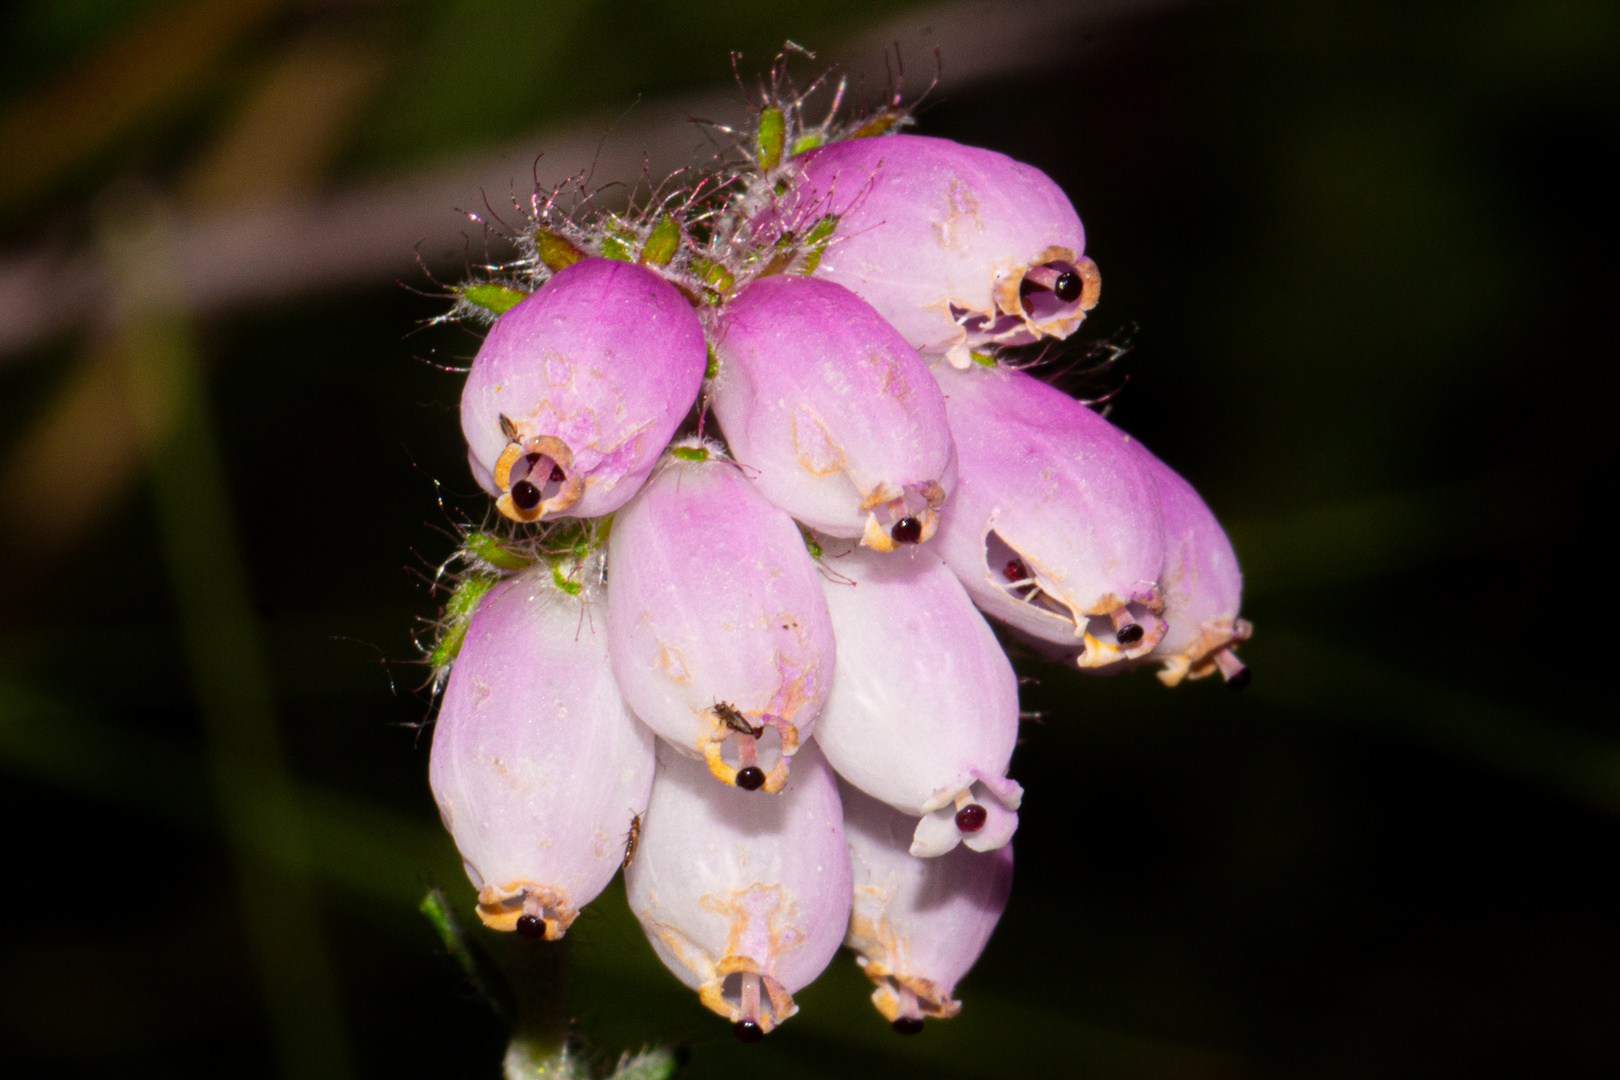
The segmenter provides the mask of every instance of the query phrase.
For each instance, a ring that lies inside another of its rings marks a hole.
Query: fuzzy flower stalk
[[[995,151],[913,134],[899,95],[866,116],[833,110],[813,121],[779,61],[753,104],[755,122],[716,157],[604,211],[592,190],[536,192],[511,239],[518,256],[454,290],[455,312],[489,327],[460,393],[471,475],[494,502],[443,571],[448,595],[426,654],[440,701],[429,778],[488,927],[556,941],[623,866],[629,903],[658,958],[745,1042],[763,1037],[798,1011],[797,995],[846,943],[871,981],[877,1011],[902,1034],[959,1013],[958,991],[1006,908],[1021,806],[1019,681],[995,628],[1090,672],[1153,666],[1168,687],[1219,671],[1234,689],[1250,677],[1235,651],[1253,632],[1240,613],[1242,578],[1232,546],[1203,497],[1131,436],[1041,377],[1098,301],[1100,284],[1075,207],[1051,177]]]

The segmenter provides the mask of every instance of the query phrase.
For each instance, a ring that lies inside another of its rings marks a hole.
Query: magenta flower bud
[[[720,369],[711,386],[711,402],[733,453],[767,497],[802,522],[828,535],[855,538],[880,551],[932,538],[939,509],[954,483],[954,455],[942,397],[920,358],[872,307],[840,285],[797,276],[777,275],[751,282],[725,309],[715,347]]]
[[[1012,883],[1013,851],[1011,844],[983,854],[960,848],[933,859],[918,859],[909,854],[911,818],[847,785],[840,784],[853,877],[853,906],[845,944],[856,952],[856,961],[876,986],[872,999],[879,1012],[902,1033],[917,1033],[925,1016],[948,1018],[960,1012],[961,1003],[953,999],[954,987],[979,958],[1008,902]]]
[[[538,290],[499,316],[474,361],[462,394],[461,415],[473,475],[497,500],[497,508],[510,519],[529,522],[562,516],[593,517],[613,512],[633,495],[694,403],[708,359],[702,329],[690,304],[660,276],[634,263],[586,258],[559,271]]]
[[[1005,845],[1016,829],[1022,788],[1005,776],[1019,728],[1017,678],[993,632],[949,569],[932,551],[917,549],[883,557],[852,546],[840,551],[828,544],[828,564],[838,576],[823,582],[839,649],[831,689],[817,729],[816,741],[843,779],[911,817],[910,855],[925,858],[942,855],[963,842],[983,852]]]
[[[822,146],[793,160],[800,172],[791,189],[755,225],[762,238],[779,229],[804,234],[828,215],[836,215],[836,230],[814,268],[815,276],[844,285],[867,300],[917,349],[947,355],[955,366],[966,367],[972,350],[994,344],[1012,345],[1071,335],[1098,300],[1101,278],[1092,260],[1083,257],[1084,231],[1073,206],[1060,188],[1041,171],[996,152],[925,136],[898,136],[849,140]]]
[[[1240,688],[1248,682],[1249,671],[1234,654],[1234,647],[1252,635],[1251,623],[1236,616],[1241,605],[1242,577],[1233,548],[1215,516],[1192,486],[1138,443],[1136,447],[1156,485],[1162,511],[1166,546],[1165,563],[1160,580],[1167,631],[1147,658],[1164,662],[1158,677],[1168,686],[1175,686],[1184,678],[1203,678],[1218,669],[1231,687]]]
[[[713,784],[702,765],[659,742],[657,775],[636,855],[625,875],[629,902],[660,959],[682,982],[698,991],[703,1005],[733,1022],[738,1037],[751,1041],[798,1011],[791,996],[823,971],[846,934],[851,902],[850,866],[836,781],[820,752],[807,743],[778,799],[762,800]]]
[[[703,460],[669,456],[638,494],[616,515],[610,537],[611,583],[607,607],[607,636],[618,685],[636,715],[683,752],[703,757],[714,776],[725,783],[775,793],[783,787],[793,756],[813,729],[831,681],[835,651],[834,637],[817,571],[796,523],[752,486],[735,464],[701,448]]]
[[[454,837],[478,896],[478,911],[486,926],[554,940],[562,937],[581,907],[600,894],[622,862],[633,821],[646,809],[654,768],[652,734],[628,713],[612,677],[605,636],[583,617],[580,599],[553,585],[553,567],[545,566],[505,580],[490,590],[473,614],[440,707],[432,744],[429,779],[445,825]]]
[[[943,389],[959,456],[957,489],[943,516],[937,549],[983,611],[1036,638],[1079,649],[1078,665],[1094,667],[1147,655],[1165,635],[1158,579],[1164,563],[1164,529],[1154,483],[1130,438],[1080,402],[1030,376],[1001,367],[963,370],[937,364],[934,371]]]

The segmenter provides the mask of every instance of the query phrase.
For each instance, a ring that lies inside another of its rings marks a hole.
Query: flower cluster
[[[443,692],[432,749],[431,785],[490,927],[556,940],[623,865],[629,901],[659,958],[745,1039],[760,1037],[797,1011],[793,998],[846,943],[875,985],[874,1005],[902,1033],[958,1011],[953,989],[983,949],[1008,899],[1022,787],[1007,775],[1020,720],[1017,678],[990,623],[1088,671],[1154,664],[1167,685],[1219,671],[1235,687],[1248,675],[1232,651],[1245,637],[1237,563],[1221,527],[1189,484],[1097,412],[1022,369],[1007,350],[1070,337],[1097,300],[1101,282],[1070,200],[1044,173],[991,151],[909,134],[899,101],[858,121],[808,123],[778,69],[728,161],[672,180],[626,212],[561,212],[555,192],[533,198],[518,236],[523,257],[458,290],[459,310],[493,321],[465,382],[460,414],[472,471],[506,524],[468,533],[431,660]]]

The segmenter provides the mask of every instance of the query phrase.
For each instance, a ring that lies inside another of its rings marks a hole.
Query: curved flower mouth
[[[1235,655],[1235,647],[1250,638],[1253,625],[1247,620],[1239,618],[1223,618],[1206,623],[1195,641],[1179,654],[1166,658],[1158,677],[1164,685],[1173,687],[1185,678],[1200,679],[1219,671],[1228,686],[1237,691],[1247,686],[1250,680],[1250,670]]]
[[[915,1034],[921,1031],[924,1017],[947,1018],[957,1016],[962,1004],[931,980],[895,972],[879,961],[857,955],[857,963],[875,986],[871,999],[879,1012],[900,1034]]]
[[[556,941],[562,938],[579,912],[568,903],[566,892],[557,888],[520,880],[501,887],[486,886],[479,891],[477,912],[485,925],[496,931],[515,931],[526,937]]]
[[[716,966],[716,977],[704,982],[699,989],[700,1001],[712,1011],[732,1021],[734,1034],[742,1042],[755,1042],[798,1011],[791,995],[775,977],[759,972],[757,963],[747,957],[727,957]]]
[[[780,792],[788,777],[793,755],[798,751],[800,739],[797,727],[782,717],[765,713],[752,720],[728,703],[720,702],[707,711],[714,728],[700,747],[711,774],[723,783],[751,791],[761,790],[770,795]]]
[[[931,480],[920,484],[908,485],[899,494],[887,483],[880,484],[860,503],[860,509],[868,511],[861,541],[862,545],[880,552],[892,552],[902,545],[924,543],[931,539],[937,530],[939,519],[939,510],[945,500],[945,492],[937,481]]]
[[[1146,655],[1163,639],[1169,625],[1159,616],[1165,606],[1157,586],[1151,583],[1125,600],[1109,593],[1089,609],[1078,609],[1020,553],[993,530],[985,535],[986,568],[990,581],[1007,596],[1041,613],[1068,622],[1083,645],[1076,664],[1083,668],[1097,667]]]
[[[973,349],[994,346],[1013,346],[1033,343],[1045,336],[1064,339],[1074,332],[1100,297],[1101,274],[1093,261],[1066,248],[1050,247],[1026,265],[1000,271],[992,287],[992,310],[975,309],[962,302],[951,302],[947,308],[964,333],[964,339],[947,354],[955,367],[966,368]]]
[[[915,830],[909,850],[911,855],[920,858],[930,858],[945,854],[963,842],[976,851],[989,851],[1005,846],[1016,830],[1023,789],[1018,783],[1005,776],[989,776],[975,772],[971,781],[954,790],[945,789],[927,804]]]
[[[510,519],[520,522],[533,522],[565,511],[577,502],[584,492],[584,478],[572,469],[574,456],[570,447],[555,436],[543,435],[522,439],[513,422],[502,416],[502,427],[510,441],[498,458],[492,473],[495,484],[502,492],[496,500],[497,510]]]

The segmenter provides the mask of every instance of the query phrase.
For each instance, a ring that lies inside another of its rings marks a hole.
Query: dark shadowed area
[[[567,1006],[581,1046],[601,1065],[651,1042],[680,1043],[691,1055],[681,1075],[1182,1078],[1610,1077],[1619,1074],[1620,738],[1605,647],[1612,589],[1600,519],[1615,451],[1616,156],[1620,156],[1620,9],[1601,0],[1375,3],[860,4],[356,0],[28,0],[0,18],[0,812],[10,824],[0,908],[0,1073],[10,1077],[497,1077],[504,1035],[415,906],[434,884],[469,918],[473,896],[427,790],[427,672],[412,639],[438,611],[428,579],[455,547],[453,522],[487,512],[466,467],[455,403],[476,335],[424,322],[446,308],[411,247],[448,280],[485,242],[458,210],[526,191],[535,154],[560,176],[589,165],[595,146],[633,182],[643,118],[737,105],[726,50],[758,73],[784,38],[868,58],[888,39],[940,42],[943,81],[919,113],[919,131],[992,147],[1046,169],[1074,198],[1105,281],[1102,301],[1054,370],[1101,338],[1135,343],[1113,371],[1064,385],[1110,401],[1110,417],[1192,481],[1227,525],[1245,569],[1253,686],[1237,695],[1210,679],[1167,690],[1146,672],[1100,679],[1020,656],[1029,721],[1011,771],[1026,787],[1012,904],[951,1019],[907,1040],[888,1030],[847,952],[798,999],[803,1011],[758,1045],[743,1045],[654,959],[615,883],[571,931]],[[699,130],[679,128],[646,152],[667,168],[705,145]],[[174,300],[167,320],[129,316],[148,293]],[[478,931],[492,951],[558,948]],[[907,50],[907,79],[920,89],[933,58]]]

